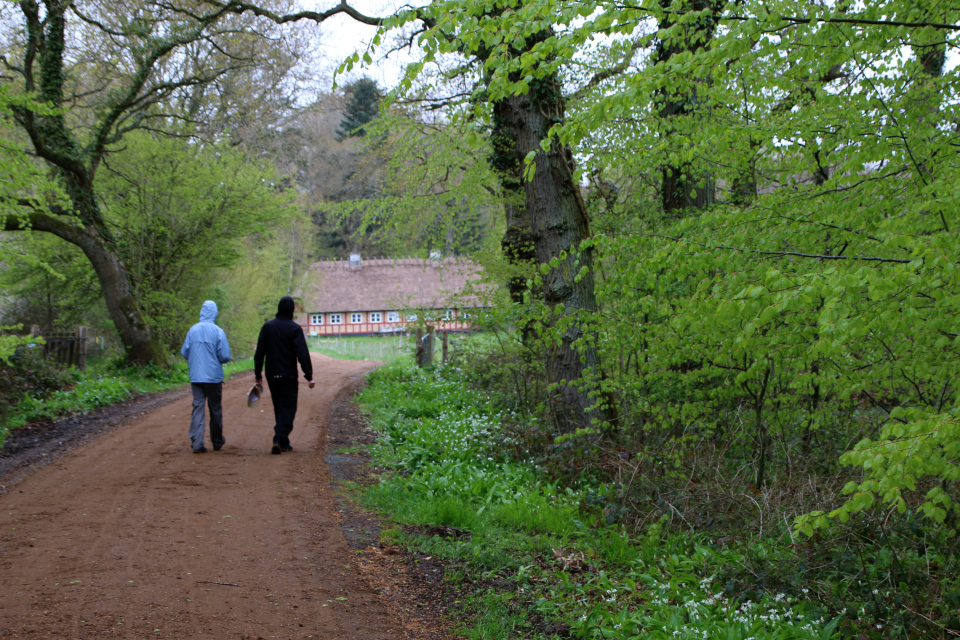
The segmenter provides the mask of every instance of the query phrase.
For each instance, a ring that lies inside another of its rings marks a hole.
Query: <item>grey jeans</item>
[[[193,449],[197,450],[204,446],[205,415],[204,406],[205,401],[209,405],[210,415],[210,434],[213,447],[220,447],[224,444],[222,414],[222,382],[218,383],[191,383],[193,398],[193,407],[189,434]]]

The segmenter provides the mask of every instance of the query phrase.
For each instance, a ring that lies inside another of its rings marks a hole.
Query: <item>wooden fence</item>
[[[67,366],[74,365],[81,369],[85,367],[87,360],[90,339],[88,326],[77,326],[73,332],[41,332],[38,325],[32,325],[30,334],[40,336],[44,339],[43,350],[44,357]]]

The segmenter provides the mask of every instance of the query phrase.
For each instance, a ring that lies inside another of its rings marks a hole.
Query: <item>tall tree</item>
[[[544,301],[548,308],[547,324],[555,328],[545,358],[546,374],[556,390],[556,414],[564,431],[616,420],[612,403],[597,400],[595,384],[600,373],[599,355],[586,316],[598,310],[594,290],[593,250],[585,241],[590,237],[588,215],[579,187],[571,149],[550,137],[551,128],[564,121],[565,103],[557,68],[529,77],[519,76],[510,69],[550,37],[549,23],[541,29],[501,22],[499,17],[510,12],[512,3],[474,4],[455,1],[439,2],[384,18],[365,16],[344,2],[325,12],[305,11],[292,14],[278,14],[249,2],[209,0],[216,7],[268,17],[281,24],[306,19],[320,23],[342,12],[363,23],[394,29],[419,23],[419,44],[425,48],[427,61],[448,53],[463,55],[496,71],[487,85],[489,100],[501,110],[503,127],[517,155],[528,162],[523,185],[525,206],[538,262],[543,266],[542,282]],[[413,76],[423,67],[419,63],[410,70]],[[409,77],[400,84],[408,88],[412,83]],[[361,60],[356,54],[348,67]]]
[[[8,71],[16,75],[15,86],[51,109],[44,112],[12,104],[13,117],[29,141],[32,153],[50,167],[69,200],[66,206],[31,198],[20,198],[17,209],[3,211],[3,228],[8,231],[30,230],[51,233],[82,249],[96,272],[109,314],[133,363],[163,363],[166,358],[163,346],[152,336],[136,286],[118,250],[117,239],[106,223],[97,192],[97,174],[108,154],[130,131],[141,128],[168,129],[173,122],[190,120],[191,114],[174,110],[177,97],[257,63],[259,35],[254,21],[244,21],[221,8],[204,8],[193,3],[172,3],[149,0],[133,3],[109,2],[101,3],[60,0],[24,0],[18,4],[21,29],[8,37],[19,60],[2,59]],[[186,53],[191,48],[217,52],[202,63]],[[92,52],[94,61],[78,48],[82,45]]]

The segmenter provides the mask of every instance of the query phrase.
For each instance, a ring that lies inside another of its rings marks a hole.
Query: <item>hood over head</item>
[[[218,309],[216,304],[213,300],[208,300],[203,303],[200,315],[200,322],[215,322],[218,315]]]
[[[277,316],[289,319],[292,319],[295,309],[295,304],[293,298],[289,296],[284,296],[279,300]]]

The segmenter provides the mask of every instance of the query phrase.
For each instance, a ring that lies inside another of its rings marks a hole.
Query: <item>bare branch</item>
[[[423,108],[428,111],[435,111],[450,106],[462,104],[463,100],[473,96],[473,91],[468,92],[462,92],[443,97],[431,98],[408,98],[398,99],[394,102],[399,105],[417,104],[424,105]]]
[[[21,75],[24,75],[24,68],[20,67],[9,62],[5,55],[0,54],[0,61],[7,70],[13,71]]]
[[[289,14],[278,14],[252,3],[235,1],[221,2],[217,0],[205,0],[205,3],[238,14],[249,12],[257,16],[269,19],[278,24],[282,24],[304,20],[311,20],[317,23],[321,23],[337,14],[344,13],[359,22],[373,26],[381,26],[385,18],[364,15],[349,5],[343,0],[333,8],[323,12],[305,11]]]
[[[125,32],[113,30],[105,25],[101,22],[89,17],[79,10],[76,3],[71,3],[69,7],[72,12],[84,22],[96,27],[107,34],[118,37],[129,37],[131,34]]]
[[[143,98],[138,96],[145,85],[154,67],[160,59],[178,47],[194,41],[201,37],[205,29],[228,12],[224,7],[203,17],[196,26],[179,37],[162,40],[148,53],[138,65],[137,72],[132,76],[130,85],[123,96],[108,111],[101,120],[98,126],[93,145],[94,164],[103,153],[105,147],[110,141],[110,132],[118,121],[127,110],[137,105]]]

